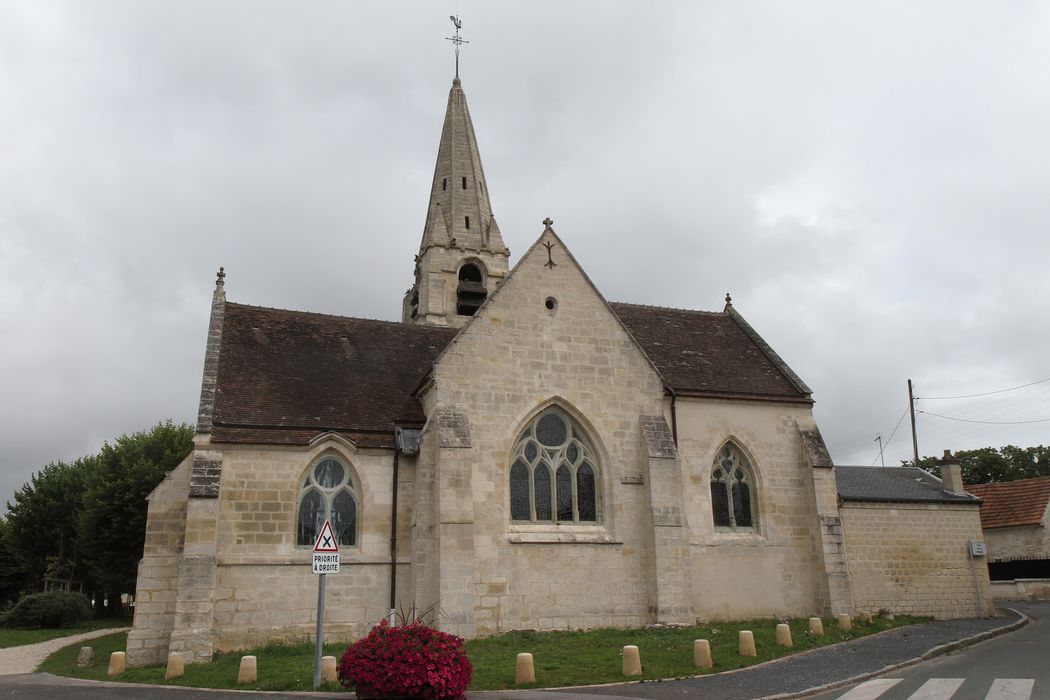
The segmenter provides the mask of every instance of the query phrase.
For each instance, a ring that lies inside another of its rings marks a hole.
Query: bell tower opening
[[[467,262],[460,267],[458,275],[457,298],[457,314],[464,316],[472,316],[487,298],[487,291],[482,270],[476,262]]]

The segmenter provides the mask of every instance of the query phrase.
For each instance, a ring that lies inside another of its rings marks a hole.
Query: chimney
[[[940,462],[941,475],[944,491],[959,494],[965,493],[961,472],[961,462],[951,454],[950,450],[945,450],[942,458]]]

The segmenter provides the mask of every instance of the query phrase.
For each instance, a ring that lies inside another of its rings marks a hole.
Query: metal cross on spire
[[[455,33],[453,37],[446,37],[446,39],[452,42],[455,47],[455,68],[456,66],[455,78],[459,80],[459,60],[460,46],[465,43],[469,43],[469,41],[461,38],[459,33],[462,26],[461,20],[455,14],[449,18],[453,23],[456,29]]]

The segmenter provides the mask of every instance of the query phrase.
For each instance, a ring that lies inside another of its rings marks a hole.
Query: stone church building
[[[342,571],[328,576],[326,634],[331,639],[356,638],[393,609],[440,605],[439,626],[462,636],[489,635],[509,630],[627,626],[774,615],[802,616],[884,608],[943,616],[972,615],[989,607],[983,566],[976,590],[966,542],[981,539],[978,499],[949,490],[920,470],[834,468],[814,419],[812,391],[741,316],[728,297],[720,311],[694,311],[609,302],[594,285],[550,222],[513,266],[496,221],[464,92],[457,77],[450,90],[422,237],[400,323],[228,303],[221,269],[212,303],[194,452],[153,491],[127,655],[131,664],[161,663],[174,651],[192,661],[274,640],[306,640],[315,628],[317,579],[311,572],[311,546],[325,518],[331,520],[342,552]]]

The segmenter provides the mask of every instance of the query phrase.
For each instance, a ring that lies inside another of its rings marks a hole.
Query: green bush
[[[87,598],[79,593],[54,591],[29,595],[23,598],[11,609],[3,623],[5,627],[28,628],[65,628],[75,626],[93,616],[93,611]]]

